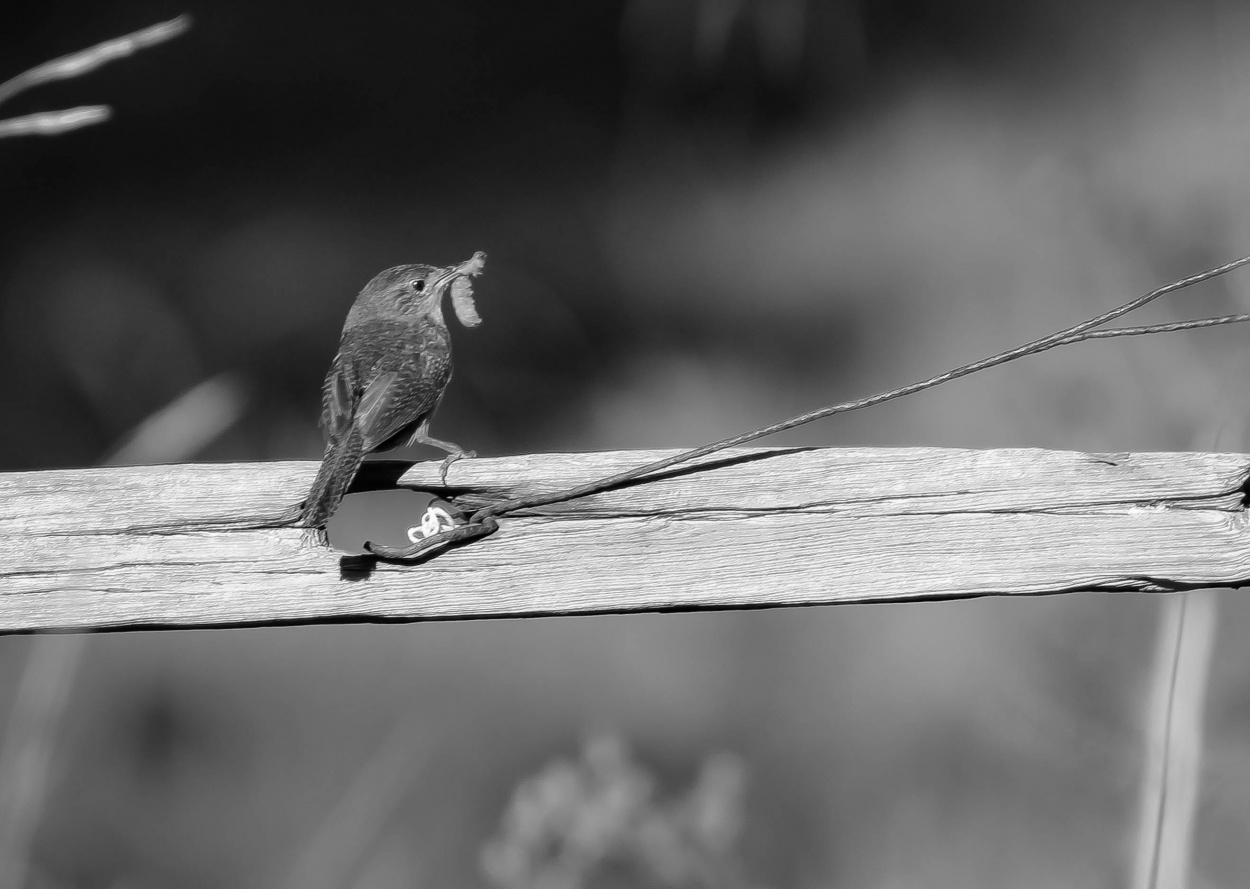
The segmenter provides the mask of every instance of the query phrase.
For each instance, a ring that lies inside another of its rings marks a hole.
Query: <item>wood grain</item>
[[[271,624],[343,620],[405,620],[900,601],[1095,590],[1160,591],[1250,584],[1250,542],[1245,495],[1250,466],[1247,455],[1195,453],[1088,454],[1037,450],[857,449],[741,449],[707,459],[697,469],[679,468],[655,481],[504,518],[500,533],[418,565],[366,562],[309,543],[300,529],[285,525],[315,474],[315,463],[179,465],[0,474],[0,631]],[[670,452],[603,452],[464,460],[453,465],[450,491],[440,488],[436,463],[414,464],[400,484],[440,493],[466,506],[583,482],[659,458]]]

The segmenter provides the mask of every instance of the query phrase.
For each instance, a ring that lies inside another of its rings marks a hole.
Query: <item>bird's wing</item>
[[[389,437],[398,429],[392,430],[387,434],[388,427],[393,424],[394,409],[396,398],[400,394],[397,385],[398,374],[395,370],[381,374],[373,380],[362,395],[357,412],[356,424],[363,434],[371,449],[376,445],[379,436]]]
[[[355,409],[355,396],[352,378],[352,368],[343,361],[341,353],[335,359],[327,376],[323,389],[323,406],[320,423],[327,441],[332,442],[341,440],[350,430]]]
[[[450,357],[445,340],[438,340],[419,330],[415,332],[405,325],[399,332],[380,330],[370,332],[368,337],[387,344],[386,348],[371,348],[340,351],[326,380],[323,402],[322,424],[330,441],[338,440],[354,427],[363,435],[365,452],[378,449],[425,418],[434,410],[450,377]]]
[[[394,438],[429,416],[437,405],[447,378],[438,356],[411,352],[404,356],[396,356],[395,360],[383,362],[390,367],[378,368],[380,372],[365,390],[357,410],[356,425],[364,435],[366,450],[371,451],[384,447]]]

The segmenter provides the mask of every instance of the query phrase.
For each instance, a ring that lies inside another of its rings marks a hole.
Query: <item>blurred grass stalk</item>
[[[84,635],[41,636],[33,640],[3,736],[3,745],[0,749],[0,886],[16,889],[28,885],[34,837],[49,795],[53,752],[79,663],[86,648],[88,637]]]
[[[35,837],[50,792],[53,755],[66,706],[88,639],[87,635],[45,635],[33,639],[0,745],[0,887],[16,889],[29,884]],[[247,403],[247,388],[230,374],[222,374],[198,384],[140,423],[106,461],[111,464],[184,460],[190,459],[238,421]]]
[[[1160,613],[1154,656],[1145,734],[1146,744],[1139,807],[1133,889],[1181,889],[1190,885],[1192,849],[1201,779],[1204,715],[1217,622],[1218,591],[1204,590],[1165,597]],[[1197,436],[1209,440],[1212,450],[1235,450],[1247,443],[1247,424],[1241,419],[1220,422],[1213,434]],[[1241,417],[1235,397],[1226,398],[1221,412],[1224,417]],[[1244,377],[1244,359],[1239,359],[1233,379]]]
[[[62,111],[38,113],[7,119],[0,121],[0,138],[28,135],[57,135],[108,120],[111,115],[111,109],[107,106],[80,106]]]
[[[106,465],[132,465],[182,461],[191,459],[239,421],[246,410],[249,394],[246,384],[234,374],[226,372],[199,383],[147,417],[122,438],[102,463]]]
[[[411,715],[395,725],[370,759],[365,759],[344,789],[340,798],[298,853],[291,867],[287,884],[292,889],[340,889],[360,885],[359,877],[367,859],[396,813],[427,771],[448,732],[446,728],[430,731],[430,719],[424,713]]]
[[[0,743],[0,886],[18,889],[30,881],[34,841],[50,791],[53,753],[78,668],[87,646],[87,636],[42,636],[33,640]],[[40,84],[78,77],[105,64],[182,34],[190,27],[191,18],[184,15],[40,65],[0,84],[0,103]],[[112,112],[107,106],[84,106],[62,111],[37,113],[0,121],[0,138],[24,135],[55,135],[107,120]],[[200,422],[195,434],[162,439],[184,453],[167,455],[170,460],[200,446],[232,423],[234,418],[220,411],[208,422],[218,430],[210,434]],[[151,441],[146,431],[159,414],[136,432],[136,439]]]
[[[1182,889],[1188,885],[1201,770],[1204,707],[1215,633],[1218,600],[1213,590],[1166,596],[1162,604],[1154,656],[1147,721],[1145,762],[1139,811],[1133,889]]]
[[[87,49],[58,58],[28,70],[0,84],[0,103],[40,84],[82,76],[109,62],[132,55],[139,50],[167,41],[184,33],[191,25],[191,16],[184,15],[101,43]],[[62,111],[36,113],[0,121],[0,138],[25,135],[57,135],[92,124],[104,122],[111,117],[111,109],[107,106],[82,106]]]

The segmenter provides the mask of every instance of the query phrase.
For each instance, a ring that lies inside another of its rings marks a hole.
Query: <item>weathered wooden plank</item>
[[[89,469],[0,475],[0,631],[141,626],[200,626],[328,620],[394,620],[889,601],[1091,590],[1163,590],[1250,584],[1250,538],[1245,497],[1250,457],[1235,454],[1147,453],[1102,455],[1032,450],[850,449],[746,449],[709,459],[700,470],[677,469],[659,480],[505,518],[500,533],[417,566],[360,562],[306,542],[301,531],[281,524],[304,493],[317,467],[311,463],[223,464]],[[449,478],[459,502],[470,504],[577,484],[664,456],[667,452],[613,452],[478,459],[456,463]],[[401,483],[438,492],[437,462],[413,466]]]

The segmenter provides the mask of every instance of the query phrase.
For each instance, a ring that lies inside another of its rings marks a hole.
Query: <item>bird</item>
[[[466,327],[480,324],[472,298],[471,278],[482,272],[486,255],[480,251],[466,262],[447,267],[418,264],[399,265],[379,273],[361,290],[348,313],[337,352],[324,382],[320,424],[327,444],[317,475],[300,509],[300,525],[321,531],[339,506],[367,453],[418,444],[430,445],[447,452],[439,472],[445,485],[448,467],[456,460],[477,455],[457,444],[431,437],[428,426],[451,378],[453,369],[450,334],[443,316],[442,301],[449,291],[456,316]]]

